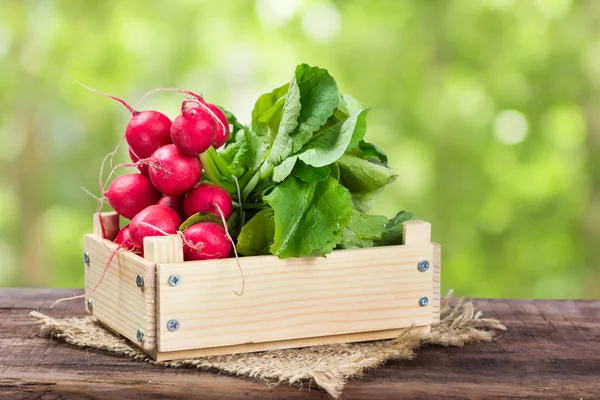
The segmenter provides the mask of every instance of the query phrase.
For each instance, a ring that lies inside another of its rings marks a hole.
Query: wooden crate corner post
[[[100,239],[107,239],[112,241],[117,235],[120,229],[120,222],[118,213],[114,212],[102,212],[93,214],[93,235]],[[88,301],[87,293],[88,269],[84,268],[85,273],[86,291],[86,299],[85,306],[87,314],[92,314],[90,307],[93,304]],[[85,249],[84,254],[84,262],[89,268],[90,264],[90,254],[87,250],[87,246],[83,245]]]
[[[419,264],[419,268],[427,268],[432,275],[432,287],[431,296],[428,296],[428,306],[431,306],[432,312],[432,325],[440,322],[440,305],[441,301],[440,292],[441,254],[441,245],[431,242],[431,223],[416,219],[404,222],[403,239],[404,245],[408,246],[429,244],[432,246],[431,251],[431,256],[426,260],[422,260],[428,264]]]
[[[115,239],[120,229],[120,225],[119,216],[116,212],[102,212],[100,213],[95,213],[93,217],[93,233],[101,237],[112,241]]]
[[[417,219],[404,222],[403,241],[405,245],[426,244],[431,243],[431,223]]]
[[[155,303],[153,309],[155,317],[155,327],[154,332],[156,339],[156,346],[148,353],[156,360],[160,360],[160,327],[168,321],[162,321],[161,315],[158,311],[160,307],[160,295],[161,289],[159,269],[159,264],[181,263],[184,261],[183,248],[183,243],[181,237],[177,235],[165,236],[148,237],[144,238],[144,258],[148,261],[153,263],[157,266],[154,271],[155,299]],[[181,277],[173,277],[174,283],[176,279],[178,285],[180,282]]]
[[[119,215],[115,212],[106,212],[93,215],[93,233],[84,236],[85,304],[87,312],[97,318],[104,326],[128,339],[135,345],[147,351],[156,347],[155,292],[155,264],[140,257],[129,251],[117,250],[119,246],[112,241],[119,232]]]
[[[164,236],[144,237],[144,258],[147,260],[156,264],[163,263],[184,262],[183,251],[183,246],[182,239],[177,235],[173,235],[169,236]]]

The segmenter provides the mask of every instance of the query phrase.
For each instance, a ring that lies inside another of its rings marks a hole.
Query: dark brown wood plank
[[[486,300],[473,300],[486,315],[502,319],[510,329],[493,342],[469,345],[462,349],[433,347],[421,349],[414,360],[392,362],[349,383],[342,397],[346,399],[387,398],[600,398],[600,301]],[[284,386],[272,388],[252,380],[187,369],[166,369],[100,353],[74,348],[58,340],[48,340],[28,318],[29,310],[36,309],[58,317],[84,315],[83,300],[62,304],[51,310],[47,308],[56,299],[82,292],[74,290],[29,289],[0,289],[0,398],[80,399],[145,398],[211,398],[228,399],[251,398],[328,398],[327,394],[313,386],[311,390]]]

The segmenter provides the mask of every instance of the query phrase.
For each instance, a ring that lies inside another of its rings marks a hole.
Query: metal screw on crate
[[[142,342],[144,339],[144,332],[140,329],[138,329],[136,335],[137,340],[140,342]]]
[[[419,304],[422,308],[423,307],[427,306],[429,301],[427,297],[426,296],[419,298]]]
[[[169,276],[169,282],[170,286],[174,287],[178,286],[181,282],[181,278],[180,275],[176,274]]]
[[[169,320],[167,323],[167,327],[169,331],[173,332],[178,330],[180,326],[180,324],[178,320]]]
[[[84,256],[83,259],[85,264],[89,267],[90,265],[90,257],[88,252],[84,252]]]
[[[418,269],[420,272],[424,272],[428,270],[430,266],[429,261],[425,260],[423,260],[418,263]]]
[[[93,310],[93,303],[91,298],[88,298],[87,303],[88,309],[91,313]]]
[[[142,276],[141,275],[137,275],[136,279],[136,283],[137,287],[142,288],[144,285],[144,280]]]

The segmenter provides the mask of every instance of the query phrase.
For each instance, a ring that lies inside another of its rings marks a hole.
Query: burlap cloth
[[[105,350],[113,354],[166,367],[181,368],[194,368],[219,371],[234,375],[249,377],[272,384],[302,385],[306,381],[313,381],[335,398],[339,397],[348,379],[361,376],[367,369],[376,368],[388,360],[399,359],[412,359],[415,355],[414,350],[425,345],[460,346],[470,342],[493,340],[493,332],[489,329],[506,330],[505,326],[498,320],[482,318],[482,313],[476,310],[470,301],[457,300],[451,303],[451,292],[442,300],[441,315],[441,322],[433,327],[430,333],[422,334],[416,329],[408,328],[396,339],[350,344],[329,345],[298,349],[276,350],[263,352],[199,358],[174,361],[156,362],[122,338],[101,327],[93,317],[55,319],[36,311],[31,312],[30,316],[39,324],[41,329],[76,346],[91,349]]]

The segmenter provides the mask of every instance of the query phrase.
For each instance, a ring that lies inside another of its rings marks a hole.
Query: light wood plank
[[[170,236],[150,237],[144,238],[144,258],[149,261],[155,263],[170,263],[177,262],[181,263],[184,261],[182,240],[179,236],[174,235]],[[161,316],[157,314],[155,319],[158,326],[167,322],[165,321],[161,321]],[[155,346],[152,353],[150,353],[152,357],[156,359],[156,348]],[[157,297],[159,294],[159,288],[156,291]]]
[[[410,245],[423,244],[430,243],[431,239],[431,223],[420,220],[412,220],[404,222],[403,239],[404,245]]]
[[[440,319],[441,289],[441,245],[433,242],[433,260],[432,264],[433,272],[433,294],[432,309],[433,313],[432,318],[433,323],[439,323]]]
[[[320,345],[359,342],[397,338],[406,328],[380,331],[357,333],[308,338],[285,340],[260,343],[250,343],[238,345],[208,348],[167,352],[150,352],[150,354],[156,361],[161,361],[210,356],[232,354],[304,347]],[[430,326],[414,327],[424,333],[430,332]]]
[[[93,233],[100,237],[103,237],[111,241],[115,239],[120,229],[119,215],[115,211],[109,212],[95,213],[93,217]],[[104,228],[104,235],[101,225],[101,223]]]
[[[182,239],[176,235],[170,236],[144,237],[144,258],[153,263],[163,263],[184,262]]]
[[[156,317],[155,264],[148,261],[128,251],[120,250],[113,259],[102,282],[95,292],[91,293],[100,280],[108,259],[118,246],[105,239],[100,239],[97,234],[89,234],[84,236],[84,247],[90,258],[90,265],[85,267],[86,310],[90,313],[87,309],[87,299],[92,298],[92,315],[116,332],[127,338],[134,344],[146,350],[155,349],[156,341]],[[144,331],[144,339],[141,344],[136,337],[138,328]],[[136,278],[138,274],[142,276],[144,281],[143,287],[139,288],[136,283]]]
[[[157,350],[162,352],[268,342],[397,329],[413,325],[422,326],[431,324],[433,304],[421,308],[418,303],[419,297],[426,296],[433,301],[433,271],[420,272],[417,267],[419,260],[433,261],[433,245],[429,243],[409,246],[393,246],[368,249],[336,251],[324,258],[305,258],[281,260],[274,256],[241,258],[241,264],[244,271],[246,288],[242,297],[233,293],[241,287],[241,280],[235,261],[231,259],[163,264],[157,264],[158,315]],[[168,285],[168,277],[173,274],[181,275],[181,284],[175,288]],[[181,325],[175,333],[168,330],[165,321],[177,319]]]

